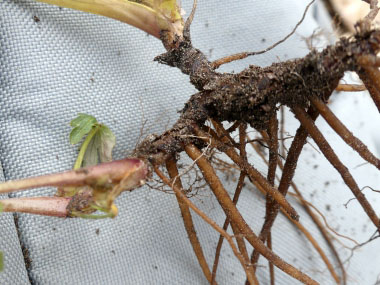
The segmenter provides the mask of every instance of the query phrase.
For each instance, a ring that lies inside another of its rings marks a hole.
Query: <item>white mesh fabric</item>
[[[115,159],[125,157],[138,141],[143,121],[147,120],[146,133],[160,133],[178,118],[177,112],[195,91],[188,78],[175,69],[152,62],[153,57],[165,51],[159,41],[127,25],[102,17],[28,1],[1,0],[0,5],[0,157],[6,180],[71,169],[78,149],[68,144],[69,122],[80,112],[89,113],[110,127],[117,137]],[[117,201],[120,214],[116,219],[98,221],[74,219],[60,219],[19,214],[19,226],[21,241],[28,249],[31,261],[28,273],[33,284],[207,284],[187,239],[175,197],[145,187],[130,193],[125,193]],[[301,16],[306,5],[303,1],[210,1],[200,1],[192,28],[193,44],[212,59],[242,51],[260,50],[277,41],[289,33]],[[297,180],[310,194],[319,189],[310,199],[323,210],[328,203],[335,211],[325,211],[326,216],[349,235],[351,226],[361,227],[367,219],[355,202],[345,211],[341,204],[351,197],[330,165],[313,156],[317,153],[308,146],[303,159],[305,167],[297,170]],[[331,278],[320,258],[306,241],[283,217],[279,217],[273,231],[274,251],[324,284],[332,284]],[[273,62],[305,55],[308,51],[301,37],[310,35],[318,26],[310,12],[296,35],[271,52],[231,64],[221,70],[238,71],[251,64],[267,65]],[[15,242],[14,225],[9,222],[3,226],[12,232],[13,237],[1,234],[0,248],[6,253],[6,271],[0,274],[0,284],[22,284],[26,283],[25,273],[18,273],[20,262],[20,250]],[[246,190],[240,199],[239,207],[256,233],[262,225],[264,214],[264,199],[260,196]],[[241,284],[245,280],[243,272],[228,246],[224,245],[217,279],[220,284]],[[351,263],[350,280],[351,284],[374,282],[378,269],[362,262],[369,257],[375,265],[377,256],[372,256],[357,257]],[[195,224],[209,264],[213,261],[218,234],[194,215]],[[225,217],[210,193],[206,191],[193,200],[220,225]],[[54,189],[39,189],[11,195],[17,197],[28,195],[53,195]],[[263,284],[268,284],[267,263],[262,258],[258,275]],[[278,284],[297,284],[294,280],[276,269]],[[366,170],[362,183],[379,182],[378,175]],[[300,210],[303,223],[318,237],[312,224]],[[368,223],[364,236],[359,236],[363,241],[372,233],[372,226]],[[318,160],[318,169],[310,169],[310,161]],[[191,2],[183,1],[184,9],[190,12]],[[289,116],[288,120],[294,130],[298,125]],[[355,156],[348,161],[353,165],[360,160]],[[325,178],[331,181],[332,189],[326,188]],[[257,167],[265,169],[261,161],[254,161]],[[368,246],[378,250],[379,246],[374,242]],[[12,262],[8,262],[7,256],[12,256]],[[348,149],[345,154],[353,153]],[[328,250],[322,241],[322,247]]]
[[[3,258],[4,268],[3,272],[0,272],[0,278],[1,284],[18,284],[22,285],[26,284],[30,284],[24,261],[24,257],[20,245],[20,243],[15,225],[14,220],[13,214],[9,213],[0,215],[1,234],[0,237],[0,249],[3,253]],[[0,163],[0,182],[4,182],[3,170]],[[0,195],[0,199],[8,198],[8,195]]]

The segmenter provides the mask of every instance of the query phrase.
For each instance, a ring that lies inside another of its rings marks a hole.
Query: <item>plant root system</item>
[[[320,255],[336,284],[345,284],[347,279],[345,269],[326,228],[303,197],[293,180],[299,158],[308,136],[312,138],[328,161],[333,165],[356,198],[376,229],[380,231],[380,220],[373,208],[346,167],[341,161],[316,125],[315,120],[321,115],[336,133],[366,161],[380,169],[380,161],[359,138],[354,136],[327,106],[327,101],[334,90],[353,91],[367,89],[380,112],[380,77],[378,53],[380,49],[380,30],[372,30],[367,22],[358,23],[355,35],[342,39],[320,51],[313,50],[303,58],[273,64],[267,67],[250,66],[238,74],[216,72],[217,67],[225,63],[240,59],[256,53],[244,53],[209,62],[203,53],[192,46],[190,35],[190,25],[194,14],[195,8],[186,23],[182,37],[166,42],[164,32],[161,37],[168,52],[156,57],[156,61],[179,69],[188,76],[198,92],[192,95],[181,112],[180,117],[171,129],[160,135],[150,135],[137,146],[133,155],[135,159],[118,162],[120,167],[112,168],[100,167],[78,170],[53,176],[48,176],[0,185],[0,193],[39,186],[88,186],[72,197],[55,197],[57,213],[49,213],[56,216],[69,216],[73,211],[86,213],[89,203],[94,200],[92,190],[100,188],[110,190],[114,195],[106,206],[110,207],[113,200],[123,190],[138,187],[154,172],[175,193],[191,245],[207,281],[212,284],[216,284],[218,264],[223,240],[226,239],[243,268],[247,278],[247,284],[258,284],[256,273],[258,260],[261,255],[269,261],[271,285],[275,280],[273,265],[304,284],[318,284],[315,280],[279,257],[272,251],[271,229],[279,212],[283,213],[307,238]],[[178,170],[177,161],[183,152],[193,160],[192,168],[198,169],[225,213],[226,217],[223,227],[219,226],[196,207],[188,198]],[[236,207],[243,188],[246,179],[267,197],[265,219],[260,232],[256,234]],[[195,230],[190,208],[220,234],[213,265],[208,265]],[[299,215],[286,197],[290,186],[294,189],[299,200],[322,234],[327,243],[340,270],[339,275],[329,256],[305,227],[298,221]],[[217,150],[232,161],[228,166],[241,172],[232,199],[218,177],[211,152]],[[279,142],[284,140],[284,122],[277,119],[277,115],[284,105],[294,113],[300,124],[287,153]],[[266,162],[268,166],[266,177],[260,173],[248,159],[246,148],[249,141],[257,152]],[[247,125],[261,133],[260,141],[264,142],[270,151],[266,158],[254,142],[247,137]],[[358,86],[338,84],[346,71],[353,71],[359,75],[365,85]],[[3,200],[3,210],[25,212],[21,206],[14,208],[9,200]],[[235,236],[228,235],[227,229],[230,224]],[[246,241],[254,248],[252,253],[248,253]],[[50,209],[38,209],[34,213],[47,213]],[[232,133],[238,131],[239,135],[238,141],[234,139]],[[224,128],[223,122],[230,122],[232,127]],[[279,153],[286,160],[283,165]],[[283,173],[277,178],[278,169]],[[276,176],[280,185],[275,186]],[[93,177],[94,170],[100,172]],[[160,170],[162,166],[166,167],[165,171]]]

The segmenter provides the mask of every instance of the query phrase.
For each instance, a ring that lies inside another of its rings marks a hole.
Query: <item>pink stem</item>
[[[0,193],[5,193],[34,188],[49,186],[53,186],[57,187],[64,186],[72,186],[99,185],[99,183],[110,183],[114,184],[120,182],[127,175],[133,173],[134,180],[127,184],[132,189],[135,187],[140,186],[147,177],[149,173],[148,168],[145,162],[139,159],[124,159],[122,160],[114,161],[76,170],[72,170],[60,173],[51,174],[18,180],[10,181],[0,184]]]
[[[67,217],[68,213],[67,207],[70,202],[71,198],[55,197],[33,197],[29,198],[15,198],[0,200],[0,203],[4,212],[20,212],[48,216],[63,217]]]

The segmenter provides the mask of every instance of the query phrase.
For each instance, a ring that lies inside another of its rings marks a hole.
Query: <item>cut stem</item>
[[[106,184],[115,184],[119,182],[127,175],[134,172],[133,180],[129,181],[128,188],[124,190],[132,189],[142,185],[149,174],[148,168],[145,162],[139,159],[130,158],[101,164],[85,168],[58,173],[29,178],[18,180],[12,180],[0,184],[0,193],[5,193],[35,188],[50,186],[60,187],[69,186],[78,186]]]
[[[48,216],[61,217],[67,217],[69,213],[68,214],[67,206],[69,205],[71,198],[57,197],[31,197],[29,198],[23,197],[21,198],[16,198],[6,199],[0,200],[0,204],[3,212],[17,212],[33,214]]]
[[[160,29],[157,18],[158,16],[155,10],[147,6],[134,2],[123,0],[79,0],[81,1],[73,0],[38,0],[38,1],[61,7],[69,8],[103,16],[115,19],[133,26],[146,32],[159,39],[160,37]]]

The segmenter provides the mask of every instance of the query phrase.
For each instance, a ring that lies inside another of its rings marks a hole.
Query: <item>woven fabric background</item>
[[[0,249],[4,255],[3,260],[4,264],[4,271],[0,275],[0,284],[30,284],[29,281],[24,259],[19,240],[14,220],[14,217],[12,213],[5,213],[0,215],[1,234],[0,237]],[[0,182],[4,182],[3,169],[0,163]],[[3,198],[8,198],[8,195],[0,195],[0,199]]]
[[[118,139],[114,158],[124,158],[136,145],[144,122],[144,133],[160,133],[174,123],[183,104],[195,90],[178,70],[153,62],[153,57],[165,51],[160,42],[140,31],[116,21],[97,16],[25,0],[0,0],[0,158],[6,180],[66,170],[72,168],[78,149],[68,143],[69,121],[81,112],[91,114],[111,128]],[[120,215],[112,220],[59,219],[19,214],[18,220],[21,242],[28,250],[31,262],[26,271],[11,214],[0,216],[1,228],[0,249],[5,252],[5,272],[0,273],[0,284],[28,284],[28,278],[35,284],[206,284],[185,232],[176,200],[172,196],[145,187],[122,195],[117,201]],[[262,49],[284,37],[302,16],[306,2],[289,0],[243,1],[239,0],[225,1],[208,0],[199,2],[192,28],[193,44],[213,60],[232,53]],[[305,191],[307,197],[322,210],[335,228],[364,242],[375,231],[355,201],[346,210],[342,204],[352,197],[334,170],[309,144],[302,157],[296,180]],[[331,278],[323,263],[308,242],[283,217],[279,217],[273,231],[274,251],[286,260],[297,266],[323,284],[332,284]],[[321,19],[322,9],[314,7],[294,36],[271,52],[227,65],[220,70],[237,72],[250,64],[267,65],[273,62],[303,56],[308,52],[304,37],[310,36],[318,26],[316,18]],[[343,119],[347,119],[371,149],[375,149],[374,126],[363,122],[379,120],[378,115],[366,94],[335,98],[333,107]],[[379,270],[379,243],[375,241],[356,254],[349,265],[349,284],[374,284]],[[265,203],[263,198],[251,191],[245,191],[239,202],[239,208],[255,231],[259,230],[263,221]],[[224,245],[217,280],[221,284],[242,284],[245,280],[243,271],[228,246]],[[209,264],[212,263],[218,234],[195,216],[195,224]],[[194,199],[198,206],[219,223],[223,223],[224,216],[209,192],[205,190]],[[351,169],[362,161],[341,143],[322,122],[321,126]],[[371,168],[365,166],[354,170],[361,185],[379,185],[379,175]],[[12,194],[12,197],[50,195],[54,194],[54,189],[47,188]],[[268,284],[267,263],[262,259],[258,275],[263,284]],[[297,283],[277,269],[276,277],[280,285]],[[320,239],[319,235],[312,223],[299,209],[304,224]],[[288,113],[288,131],[293,132],[298,125]],[[193,1],[183,1],[184,9],[189,13]],[[253,158],[256,167],[265,170],[264,164],[260,160]],[[352,112],[364,117],[358,121],[352,121]],[[321,242],[322,247],[328,252],[326,245]],[[368,197],[376,197],[368,192]]]

